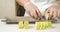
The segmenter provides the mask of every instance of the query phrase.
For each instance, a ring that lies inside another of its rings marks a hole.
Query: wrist
[[[24,7],[25,7],[31,4],[30,2],[26,2],[24,5]]]
[[[24,6],[30,3],[30,1],[23,1],[23,6]]]

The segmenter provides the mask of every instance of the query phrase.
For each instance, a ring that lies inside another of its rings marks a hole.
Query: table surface
[[[29,24],[30,28],[28,29],[20,29],[18,28],[18,24],[6,24],[6,23],[1,21],[1,18],[0,20],[0,32],[60,32],[60,23],[52,24],[52,26],[53,27],[42,30],[36,30],[35,28],[35,24]]]

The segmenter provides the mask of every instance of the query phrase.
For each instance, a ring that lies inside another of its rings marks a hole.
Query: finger
[[[31,13],[31,10],[26,10],[26,13],[27,11],[29,15],[32,16],[34,15]]]
[[[52,19],[53,17],[53,19],[57,17],[58,13],[58,11],[54,11],[53,15]]]
[[[53,9],[55,9],[50,7],[49,11],[50,13],[50,19],[52,19],[54,11]]]
[[[48,8],[45,10],[45,14],[46,13],[50,12]]]
[[[33,17],[37,19],[38,16],[37,15],[36,11],[34,9],[33,12]]]
[[[36,8],[36,12],[38,17],[42,16],[41,15],[41,14],[38,8]]]
[[[34,17],[33,11],[35,10],[31,9],[34,7],[30,8],[29,10],[29,14],[33,17]]]
[[[50,9],[50,16],[53,17],[53,15],[54,11],[51,11]]]
[[[58,17],[60,17],[60,10],[58,10]]]
[[[31,12],[28,13],[33,17],[33,13]]]

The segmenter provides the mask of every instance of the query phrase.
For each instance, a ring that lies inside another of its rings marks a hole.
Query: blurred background
[[[17,17],[24,16],[25,11],[24,7],[23,7],[18,4],[17,3],[15,0],[0,0],[0,18],[8,17],[12,18],[13,17]]]

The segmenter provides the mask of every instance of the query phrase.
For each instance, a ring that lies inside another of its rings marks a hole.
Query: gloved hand
[[[27,14],[29,14],[33,17],[37,19],[38,18],[42,15],[41,14],[38,8],[36,7],[38,6],[36,6],[30,2],[26,3],[24,5],[25,10],[29,13]]]
[[[53,19],[60,16],[60,6],[59,5],[55,5],[53,4],[52,6],[47,9],[46,9],[45,13],[50,13],[50,18]]]

